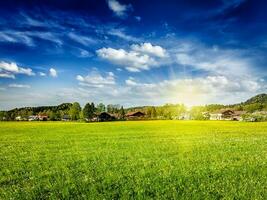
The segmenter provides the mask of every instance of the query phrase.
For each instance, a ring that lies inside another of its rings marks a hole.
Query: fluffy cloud
[[[109,72],[105,75],[107,76],[102,75],[96,70],[94,70],[86,76],[77,75],[76,78],[79,82],[80,85],[85,86],[93,87],[102,88],[106,86],[111,86],[116,84],[115,79],[115,74],[114,76],[113,72]]]
[[[129,4],[130,5],[124,5],[119,3],[118,1],[114,0],[108,0],[107,3],[108,3],[108,7],[113,11],[115,15],[122,18],[126,16],[127,16],[127,11],[128,11],[133,7]]]
[[[2,61],[0,63],[0,77],[7,78],[12,78],[14,79],[16,74],[22,74],[30,76],[32,76],[36,74],[29,68],[25,68],[19,67],[16,63],[12,62],[11,63]]]
[[[148,70],[152,68],[153,67],[158,67],[160,64],[158,57],[162,58],[166,56],[166,50],[159,46],[154,46],[149,43],[143,43],[145,44],[137,45],[132,45],[131,48],[133,50],[127,51],[123,49],[104,48],[97,50],[97,52],[98,56],[111,62],[120,65],[124,67],[129,71],[134,72],[139,72],[143,70]]]
[[[132,100],[138,102],[146,102],[146,104],[157,104],[169,102],[170,103],[184,103],[188,105],[196,105],[210,103],[234,103],[245,99],[251,96],[264,91],[266,87],[265,83],[260,80],[256,80],[252,78],[248,79],[231,79],[225,76],[221,76],[208,76],[196,78],[189,78],[179,79],[165,80],[158,82],[149,83],[139,82],[134,79],[135,78],[130,77],[125,81],[127,94],[121,96],[131,96]],[[120,89],[121,92],[126,90]]]
[[[97,49],[97,54],[102,58],[112,62],[119,65],[125,66],[128,71],[135,72],[139,72],[143,70],[148,70],[152,66],[157,64],[155,60],[149,56],[147,55],[140,55],[139,53],[132,51],[128,52],[123,49],[103,48],[98,50]]]
[[[166,50],[164,49],[160,46],[154,46],[150,43],[143,43],[139,45],[137,44],[133,44],[131,47],[133,51],[134,49],[134,51],[143,53],[148,54],[154,56],[160,57],[162,58],[167,56]]]
[[[9,84],[8,86],[11,88],[30,88],[30,85],[18,84]]]
[[[50,76],[55,78],[56,76],[57,78],[57,72],[54,68],[50,68],[49,73]]]

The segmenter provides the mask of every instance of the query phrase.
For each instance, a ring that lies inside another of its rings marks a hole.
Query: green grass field
[[[267,123],[218,122],[176,121],[138,121],[134,122],[88,123],[40,122],[21,122],[0,123],[0,199],[120,199],[239,199],[267,199]]]

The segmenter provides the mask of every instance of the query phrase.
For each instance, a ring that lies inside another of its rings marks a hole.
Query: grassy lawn
[[[267,123],[179,121],[138,121],[136,122],[89,123],[37,122],[21,122],[0,123],[0,199],[78,199],[179,199],[267,199]]]

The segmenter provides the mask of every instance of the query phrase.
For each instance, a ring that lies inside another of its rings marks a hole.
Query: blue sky
[[[83,105],[87,102],[120,104],[126,107],[140,105],[157,105],[165,103],[184,103],[188,106],[211,103],[222,103],[227,104],[240,102],[256,94],[266,92],[267,64],[267,12],[267,3],[260,0],[173,0],[157,1],[91,0],[39,1],[16,1],[0,2],[0,110],[24,106],[50,105],[78,101]]]

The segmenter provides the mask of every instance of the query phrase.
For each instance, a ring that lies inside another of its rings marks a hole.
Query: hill
[[[263,94],[265,93],[261,94],[260,94],[253,97],[244,102],[244,104],[253,104],[258,103],[263,104],[267,104],[267,94]]]

